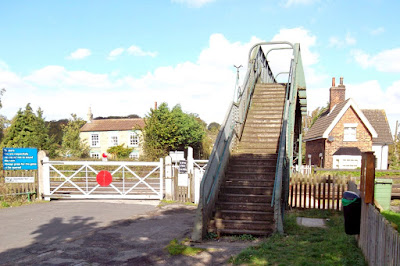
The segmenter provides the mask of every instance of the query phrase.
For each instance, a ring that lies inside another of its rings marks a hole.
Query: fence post
[[[171,156],[166,156],[165,159],[165,185],[166,199],[169,200],[173,200],[173,194],[172,179],[172,160]]]
[[[50,201],[50,196],[49,198],[50,192],[50,170],[49,159],[48,157],[44,157],[42,161],[43,165],[42,166],[43,173],[42,176],[43,188],[44,200]]]
[[[362,155],[362,165],[361,169],[360,188],[361,196],[366,204],[373,204],[374,200],[374,192],[375,170],[375,159],[374,152],[370,151],[371,152],[363,152]]]
[[[194,168],[193,149],[193,148],[189,146],[188,149],[187,158],[187,162],[188,180],[188,199],[189,201],[193,201],[192,196],[193,187],[194,179],[193,181]]]
[[[164,168],[163,170],[164,165],[163,158],[160,158],[160,200],[163,200],[164,196],[163,186],[164,180],[164,175],[163,177]]]
[[[42,150],[38,152],[37,160],[39,161],[37,162],[38,168],[38,174],[37,187],[38,185],[37,197],[39,200],[43,200],[44,190],[44,175],[43,163],[42,163],[44,158],[46,158],[46,154],[45,151]]]

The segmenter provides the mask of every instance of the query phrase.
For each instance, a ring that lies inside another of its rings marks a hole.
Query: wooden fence
[[[380,212],[378,204],[366,204],[362,199],[361,208],[360,233],[357,237],[358,243],[369,265],[400,265],[400,239],[399,234]],[[349,184],[349,190],[353,191],[360,195],[360,191],[355,183],[351,182]]]
[[[294,175],[291,179],[290,183],[289,198],[289,206],[295,208],[326,209],[342,210],[342,205],[341,200],[343,192],[347,190],[347,185],[350,177],[328,176],[315,176],[311,175],[307,176],[299,175]]]
[[[36,199],[37,195],[37,170],[15,170],[13,171],[3,171],[0,180],[0,200],[6,199],[9,197],[22,196],[26,196],[28,200]],[[34,183],[5,183],[5,177],[34,177]]]

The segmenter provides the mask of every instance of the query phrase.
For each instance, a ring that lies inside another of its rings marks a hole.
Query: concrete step
[[[273,161],[272,163],[255,165],[247,164],[229,164],[228,169],[229,172],[233,172],[260,173],[270,172],[275,170],[275,163],[277,163]]]
[[[247,194],[256,195],[272,195],[273,191],[273,186],[267,187],[262,186],[262,187],[242,186],[234,186],[228,185],[230,186],[223,185],[220,190],[220,193],[225,194],[232,194],[249,195]]]
[[[261,211],[273,213],[274,211],[273,207],[270,206],[263,203],[251,203],[231,202],[219,202],[216,206],[216,210],[232,210],[243,211],[241,210],[250,211]]]
[[[271,204],[272,195],[247,195],[233,194],[229,194],[225,193],[220,195],[219,196],[219,201],[225,201],[225,202],[229,201],[245,203],[260,203]]]
[[[252,118],[248,117],[246,121],[247,126],[248,125],[255,124],[281,124],[282,122],[282,118],[272,118],[268,117],[260,118]]]
[[[262,148],[244,147],[239,147],[233,152],[236,154],[247,154],[252,153],[256,155],[263,155],[274,154],[278,152],[277,148],[266,148],[260,147]]]
[[[278,129],[278,131],[281,127],[281,123],[268,123],[270,124],[264,123],[247,123],[246,122],[244,131],[248,128],[262,128],[266,130],[273,128]]]
[[[281,112],[277,112],[275,113],[271,112],[268,114],[257,114],[253,113],[250,111],[247,117],[247,119],[274,119],[281,120],[282,118],[282,114]]]
[[[279,140],[279,136],[271,137],[262,136],[258,136],[255,134],[245,134],[247,135],[243,135],[240,143],[263,143],[261,144],[270,143],[275,143]]]
[[[229,171],[226,172],[226,176],[227,180],[239,179],[244,180],[242,179],[257,180],[273,180],[275,176],[275,168],[273,171],[261,173],[249,172]]]
[[[273,218],[273,212],[257,211],[248,211],[228,210],[216,210],[215,214],[214,219],[233,220],[237,220],[258,221],[267,221]]]
[[[210,228],[209,227],[208,232],[212,233],[216,233],[226,235],[245,235],[243,234],[258,236],[268,236],[272,235],[273,231],[272,229],[270,230],[254,230],[236,229],[224,228],[218,229],[214,228]]]
[[[239,150],[244,149],[264,149],[269,149],[273,150],[274,149],[276,150],[278,147],[278,142],[276,138],[274,141],[264,142],[256,142],[258,141],[252,142],[242,141],[239,143],[238,148]]]
[[[271,180],[266,180],[248,179],[236,179],[232,178],[224,181],[223,184],[229,186],[270,186],[268,187],[274,186],[274,179],[272,178],[269,179]]]
[[[210,228],[217,229],[221,229],[226,230],[230,229],[237,230],[244,230],[261,231],[272,231],[273,229],[273,223],[265,221],[258,221],[236,220],[230,220],[216,219],[218,220],[214,220],[210,221]]]
[[[281,127],[262,127],[258,126],[256,127],[252,127],[244,128],[242,138],[247,134],[260,134],[262,137],[262,134],[266,134],[267,135],[272,134],[276,135],[276,134],[280,135]]]

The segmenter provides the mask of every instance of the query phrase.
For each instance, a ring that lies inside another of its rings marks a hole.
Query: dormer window
[[[343,141],[357,141],[357,134],[356,136],[357,130],[357,123],[347,123],[349,124],[344,124],[344,134]]]

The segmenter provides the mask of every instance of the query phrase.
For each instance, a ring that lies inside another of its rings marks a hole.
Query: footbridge
[[[268,235],[275,231],[283,233],[283,224],[284,210],[287,204],[291,167],[296,160],[301,165],[302,118],[306,113],[306,86],[299,44],[294,44],[287,42],[263,42],[255,45],[250,49],[247,72],[237,100],[232,102],[229,107],[214,146],[207,169],[201,182],[200,197],[192,239],[198,241],[205,237],[208,232],[214,232],[218,234],[239,234]],[[269,60],[273,53],[278,60],[278,65],[287,57],[275,55],[282,54],[281,50],[291,50],[291,56],[287,61],[288,69],[280,73],[273,74]],[[283,74],[287,76],[284,83],[277,83],[278,76]]]

